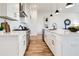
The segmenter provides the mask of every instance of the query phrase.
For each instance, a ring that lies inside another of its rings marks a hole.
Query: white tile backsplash
[[[19,27],[20,23],[19,21],[13,21],[7,20],[7,21],[10,26],[10,28],[11,30],[16,29]],[[0,18],[0,23],[3,22],[5,22],[3,21],[5,20]]]

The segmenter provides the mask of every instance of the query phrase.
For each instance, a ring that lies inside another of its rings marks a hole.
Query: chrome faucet
[[[51,25],[53,26],[53,30],[56,30],[57,29],[57,25],[58,24],[54,23]]]
[[[19,29],[21,26],[22,31],[23,30],[23,26],[21,25],[20,24]]]

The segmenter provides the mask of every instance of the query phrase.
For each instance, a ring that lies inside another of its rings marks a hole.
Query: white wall
[[[30,12],[31,16],[30,23],[31,23],[30,25],[31,27],[30,26],[31,31],[31,35],[37,35],[37,29],[38,25],[37,16],[37,7],[36,9],[35,5],[31,5],[31,11],[30,9],[31,14]]]
[[[25,7],[25,11],[27,15],[27,17],[25,21],[28,22],[29,27],[31,31],[31,35],[37,35],[37,33],[38,29],[37,31],[38,26],[37,13],[37,6],[36,5],[32,5],[26,4]]]
[[[49,13],[51,12],[37,12],[38,16],[37,18],[38,22],[38,27],[37,32],[38,34],[42,34],[42,30],[44,27],[44,22],[45,18],[49,17],[51,15]]]
[[[73,23],[77,21],[78,23],[79,21],[79,14],[75,13],[61,13],[57,15],[53,15],[55,16],[49,18],[49,29],[51,27],[53,23],[56,23],[57,24],[57,28],[64,28],[64,20],[66,19],[70,19],[71,21],[71,25],[75,24]]]

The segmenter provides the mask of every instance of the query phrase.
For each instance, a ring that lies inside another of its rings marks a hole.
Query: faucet
[[[56,30],[57,28],[57,24],[55,23],[51,24],[53,25],[53,30]]]
[[[19,29],[21,26],[22,31],[23,30],[23,26],[21,25],[20,24]]]

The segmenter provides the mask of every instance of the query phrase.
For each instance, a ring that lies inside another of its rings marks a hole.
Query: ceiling
[[[64,8],[66,7],[66,3],[28,3],[25,5],[31,5],[33,9],[34,8],[37,8],[38,16],[42,15],[40,16],[43,17],[49,17],[50,14],[53,14],[54,15],[56,10],[58,9],[60,13],[79,13],[79,3],[73,3],[76,5],[70,8]]]
[[[46,12],[44,11],[48,12],[47,11],[54,13],[56,10],[57,9],[61,12],[67,13],[71,12],[72,13],[79,13],[79,3],[75,3],[74,2],[75,6],[70,8],[64,8],[66,7],[66,3],[55,3],[49,4],[51,3],[45,4],[47,3],[43,4],[37,4],[38,8],[38,11],[41,12]]]
[[[71,8],[65,8],[66,5],[66,3],[30,3],[29,5],[36,5],[37,7],[38,12],[51,12],[54,13],[56,9],[59,9],[60,10],[60,12],[68,12],[69,13],[69,12],[76,12],[76,13],[79,13],[79,3],[74,3],[75,5],[74,7],[71,7]],[[62,8],[60,9],[60,8]],[[61,10],[62,9],[62,10]]]
[[[60,5],[62,4],[56,3],[40,3],[42,4],[37,4],[38,7],[37,8],[39,12],[45,12],[50,11],[48,12],[53,12],[57,9],[61,6],[62,7],[65,5],[63,4],[62,3],[63,6]]]

